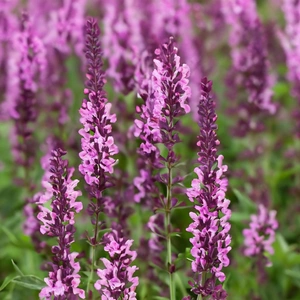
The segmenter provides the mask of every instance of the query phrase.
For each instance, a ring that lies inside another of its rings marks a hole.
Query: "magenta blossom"
[[[106,269],[98,269],[97,273],[100,279],[95,282],[95,288],[100,291],[101,297],[102,300],[112,300],[121,298],[125,300],[137,300],[135,290],[139,282],[138,277],[133,277],[134,272],[138,269],[136,266],[129,266],[135,259],[137,255],[136,251],[129,250],[133,243],[133,240],[127,240],[119,237],[117,232],[113,231],[105,236],[106,244],[104,250],[109,253],[110,259],[103,258],[101,259]]]
[[[75,225],[75,214],[82,210],[83,207],[81,202],[76,201],[77,197],[81,195],[80,191],[73,190],[79,182],[71,179],[75,168],[68,168],[68,161],[61,158],[67,153],[59,148],[52,151],[52,156],[50,161],[51,167],[50,185],[46,188],[46,195],[51,192],[53,199],[50,205],[51,210],[42,205],[45,199],[41,201],[39,206],[40,212],[37,217],[42,223],[40,228],[40,232],[51,237],[56,237],[58,241],[58,245],[52,246],[53,259],[52,270],[49,274],[49,277],[45,279],[47,286],[40,291],[40,299],[52,299],[53,295],[56,300],[68,299],[73,296],[77,295],[84,300],[85,292],[77,286],[80,284],[80,276],[78,273],[80,269],[79,263],[74,261],[78,254],[70,251],[70,246],[74,241]]]
[[[270,69],[265,38],[261,22],[258,15],[255,0],[223,0],[223,13],[228,24],[230,24],[232,29],[230,39],[232,61],[234,71],[242,77],[239,80],[241,85],[245,86],[248,92],[248,99],[249,103],[253,103],[256,107],[271,114],[276,113],[276,106],[272,101],[272,97],[273,93],[272,88],[274,82],[269,70]]]
[[[255,257],[264,256],[265,251],[266,252],[273,255],[274,251],[272,245],[275,240],[275,231],[278,227],[278,223],[276,219],[276,210],[268,211],[264,205],[260,204],[258,208],[258,215],[251,215],[250,229],[243,229],[243,234],[245,238],[244,243],[245,247],[244,254],[247,256]],[[271,266],[271,262],[267,261],[267,266]]]
[[[229,265],[228,253],[231,249],[230,245],[231,239],[229,234],[230,226],[228,221],[231,215],[229,207],[230,201],[224,197],[227,189],[227,180],[223,177],[223,173],[227,170],[227,166],[222,164],[223,159],[222,155],[217,156],[217,147],[219,144],[216,133],[217,127],[216,123],[217,117],[215,110],[215,104],[210,94],[212,83],[205,78],[202,81],[202,91],[199,103],[199,120],[200,132],[197,145],[199,150],[198,154],[200,166],[194,169],[198,177],[192,181],[192,187],[187,190],[187,195],[194,204],[195,211],[189,214],[193,221],[186,230],[194,234],[190,241],[192,244],[191,254],[194,259],[192,263],[192,270],[195,274],[193,283],[191,283],[193,292],[198,295],[206,296],[210,296],[214,299],[226,299],[226,292],[222,289],[222,285],[216,285],[216,280],[223,282],[226,277],[222,270]]]

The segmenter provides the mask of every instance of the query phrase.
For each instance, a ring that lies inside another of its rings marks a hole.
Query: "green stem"
[[[171,243],[171,239],[169,229],[168,229],[167,236],[167,258],[168,266],[170,267],[172,264],[172,254],[171,247],[172,247]],[[170,296],[170,300],[175,300],[174,284],[173,277],[173,273],[169,271],[169,281]],[[167,228],[169,228],[170,228],[170,214],[168,211],[166,214],[166,218]]]
[[[95,232],[94,233],[93,244],[91,245],[92,247],[92,252],[91,254],[92,258],[92,262],[91,269],[87,285],[86,293],[88,296],[88,294],[92,280],[93,280],[94,269],[95,263],[95,252],[97,243],[98,227],[98,223],[99,213],[97,213],[96,216]]]
[[[167,263],[169,268],[172,266],[172,246],[170,233],[171,223],[171,196],[172,174],[172,170],[170,166],[168,166],[168,176],[167,197],[167,202],[165,214],[166,220],[167,241]],[[173,272],[172,271],[171,273],[169,269],[169,277],[170,300],[176,300],[174,284]]]
[[[93,245],[92,246],[92,252],[91,257],[92,255],[92,261],[91,270],[90,272],[88,281],[86,291],[87,296],[88,294],[90,289],[90,285],[93,279],[94,270],[95,260],[95,247],[97,246]]]

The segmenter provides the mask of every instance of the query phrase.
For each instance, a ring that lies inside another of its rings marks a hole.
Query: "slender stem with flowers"
[[[201,83],[202,92],[199,102],[199,111],[198,109],[200,131],[197,144],[199,150],[198,155],[199,166],[194,170],[198,177],[192,181],[192,187],[187,190],[187,195],[191,202],[195,203],[194,212],[189,213],[193,221],[186,230],[194,234],[190,240],[192,244],[191,254],[194,258],[192,265],[192,270],[195,274],[193,283],[191,283],[192,288],[192,292],[196,294],[198,298],[209,296],[215,299],[226,299],[227,293],[223,290],[222,285],[216,285],[217,280],[223,282],[226,278],[221,269],[229,265],[229,261],[227,254],[231,248],[230,246],[231,238],[229,234],[230,226],[228,222],[232,212],[228,208],[230,201],[225,198],[225,193],[227,189],[227,179],[223,177],[223,173],[227,170],[227,166],[222,165],[223,157],[222,155],[217,156],[217,147],[220,143],[217,138],[216,132],[217,128],[216,122],[217,118],[215,111],[215,104],[210,94],[211,92],[212,82],[204,78]]]
[[[84,99],[80,111],[81,116],[80,120],[84,127],[79,132],[82,137],[81,141],[82,147],[80,154],[82,161],[79,170],[84,176],[87,185],[90,198],[94,200],[90,202],[88,210],[92,217],[92,223],[94,226],[94,233],[93,237],[89,239],[92,249],[92,265],[88,281],[87,292],[89,291],[93,276],[96,257],[95,256],[95,249],[99,243],[104,244],[104,249],[110,256],[110,260],[103,258],[104,270],[98,269],[97,273],[100,278],[94,285],[95,289],[99,291],[103,299],[108,299],[105,297],[114,297],[114,299],[130,296],[132,300],[136,299],[135,296],[135,290],[138,284],[138,277],[131,277],[137,268],[128,265],[136,258],[136,252],[129,249],[133,242],[132,240],[127,240],[123,237],[121,232],[114,230],[104,235],[101,241],[98,240],[98,233],[100,228],[105,229],[107,225],[103,222],[101,223],[99,219],[100,214],[105,212],[107,203],[107,199],[103,193],[108,188],[113,186],[113,168],[116,162],[112,155],[118,154],[118,149],[114,142],[112,135],[112,125],[116,120],[116,116],[110,113],[111,105],[108,101],[103,90],[104,82],[104,74],[102,68],[102,53],[99,40],[100,30],[95,20],[89,19],[86,24],[86,48],[85,53],[87,61],[87,80],[84,92],[88,95],[88,99]],[[116,210],[116,204],[112,202],[112,209]],[[119,284],[115,284],[116,280]]]
[[[53,258],[52,269],[49,273],[49,277],[45,279],[47,286],[42,289],[39,295],[41,299],[51,299],[54,295],[56,300],[69,299],[78,296],[83,299],[85,298],[85,292],[77,286],[80,284],[80,276],[78,273],[80,269],[80,264],[74,260],[79,254],[75,252],[71,253],[70,246],[74,241],[75,225],[75,214],[82,210],[83,207],[81,202],[76,201],[76,198],[81,195],[81,191],[75,191],[74,189],[78,183],[78,180],[72,180],[71,178],[75,169],[68,167],[68,161],[61,158],[67,153],[59,148],[52,151],[51,163],[51,168],[50,185],[48,185],[46,192],[39,200],[39,207],[40,211],[37,217],[42,223],[40,228],[40,232],[45,235],[57,237],[58,244],[52,247]],[[50,200],[48,194],[52,194],[53,199],[51,203],[51,211],[43,204]]]
[[[84,92],[88,95],[88,99],[84,99],[80,111],[81,116],[80,121],[84,127],[78,131],[82,137],[81,141],[82,147],[80,154],[82,161],[79,170],[84,176],[90,198],[95,200],[90,202],[88,210],[92,218],[92,223],[94,226],[94,236],[88,239],[92,247],[91,256],[92,264],[87,286],[87,292],[89,291],[91,283],[93,279],[95,260],[95,249],[98,244],[98,232],[99,226],[104,226],[104,224],[99,224],[99,213],[104,211],[105,200],[103,195],[103,191],[112,185],[110,176],[113,172],[113,167],[116,161],[112,156],[118,152],[118,150],[111,135],[112,125],[116,120],[116,116],[110,114],[111,104],[108,103],[103,90],[104,81],[104,77],[102,69],[102,53],[99,40],[99,28],[95,20],[89,19],[86,25],[86,44],[85,53],[87,61],[87,80]]]
[[[145,189],[142,190],[140,181],[147,182],[147,176],[153,177],[154,181],[158,181],[166,186],[167,192],[167,196],[162,196],[160,192],[151,186],[151,192],[159,195],[155,196],[161,201],[152,200],[152,208],[159,207],[164,211],[164,217],[167,252],[167,269],[169,273],[169,281],[170,300],[176,300],[173,274],[175,270],[172,258],[172,247],[171,236],[172,232],[171,221],[171,212],[177,202],[173,197],[172,191],[174,183],[173,174],[173,170],[180,158],[174,153],[174,145],[180,142],[178,131],[180,127],[178,120],[179,117],[189,112],[190,108],[186,101],[190,95],[190,89],[188,85],[189,69],[187,65],[180,65],[180,58],[177,54],[178,50],[174,45],[173,37],[169,41],[155,51],[154,67],[148,88],[148,92],[145,103],[142,107],[138,109],[142,120],[135,120],[136,130],[135,134],[141,138],[142,142],[140,146],[139,153],[148,163],[148,172],[144,170],[141,171],[142,176],[141,180],[136,181],[138,189],[145,194]],[[155,235],[162,234],[161,229],[161,218],[158,214],[157,217],[151,217],[149,221],[148,226]],[[160,174],[160,179],[156,179],[153,173],[155,169],[161,171],[164,166],[167,170],[167,174]],[[167,154],[165,159],[156,144],[163,144],[167,150]],[[161,248],[158,244],[157,235],[153,241],[149,241],[149,246],[153,245],[156,251]]]

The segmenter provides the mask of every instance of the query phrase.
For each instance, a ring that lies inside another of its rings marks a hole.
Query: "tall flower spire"
[[[107,72],[107,76],[113,80],[115,90],[122,93],[127,94],[134,89],[134,79],[135,65],[138,59],[138,55],[144,45],[140,31],[141,12],[137,10],[138,4],[135,0],[113,0],[104,2],[105,14],[103,19],[104,27],[104,33],[102,39],[103,43],[104,57],[107,58],[109,65]]]
[[[203,77],[201,84],[202,92],[200,99],[198,112],[200,132],[197,144],[199,150],[198,155],[199,166],[194,170],[198,177],[192,181],[192,187],[187,190],[187,195],[194,204],[195,211],[189,214],[193,221],[186,230],[194,235],[190,240],[192,244],[192,248],[191,253],[194,259],[192,263],[192,270],[195,274],[193,283],[191,283],[193,292],[198,295],[207,296],[211,296],[215,299],[225,299],[227,294],[223,289],[221,285],[217,285],[217,280],[221,282],[225,281],[225,275],[221,270],[230,264],[227,255],[231,248],[230,246],[231,238],[229,234],[230,226],[228,222],[232,212],[228,208],[230,201],[225,198],[225,193],[227,189],[227,179],[223,177],[223,173],[227,170],[227,166],[222,165],[223,157],[222,155],[217,156],[217,147],[219,144],[216,133],[217,127],[216,123],[217,117],[215,110],[215,104],[210,94],[211,92],[212,82]]]
[[[46,60],[45,55],[46,51],[42,41],[34,34],[31,21],[27,13],[22,14],[21,29],[14,34],[12,38],[12,50],[9,56],[8,67],[8,75],[10,79],[7,84],[6,96],[6,100],[3,104],[2,108],[4,112],[10,115],[14,122],[13,134],[11,135],[13,150],[13,154],[18,165],[23,166],[26,173],[33,164],[35,156],[35,141],[33,137],[33,130],[32,126],[36,121],[37,117],[36,100],[37,84],[36,79],[42,72],[46,65]]]
[[[300,78],[300,68],[299,64],[300,56],[300,45],[299,41],[300,37],[300,1],[283,0],[282,7],[284,13],[286,24],[285,33],[280,32],[279,34],[280,40],[283,46],[286,56],[286,60],[288,69],[288,73],[287,75],[288,79],[292,84],[292,93],[295,98],[298,99],[297,104],[295,108],[294,116],[296,124],[295,132],[297,137],[300,138]]]
[[[111,105],[106,98],[103,88],[104,82],[104,77],[102,67],[102,53],[99,39],[100,31],[96,21],[93,19],[89,19],[86,24],[86,48],[85,53],[87,61],[87,80],[84,92],[88,95],[88,99],[84,99],[80,111],[81,116],[80,120],[84,128],[79,130],[81,137],[82,150],[79,157],[83,160],[78,170],[84,175],[91,201],[88,210],[93,217],[92,222],[95,227],[94,236],[90,240],[92,248],[92,265],[87,290],[89,291],[93,276],[95,261],[95,248],[101,241],[97,241],[100,223],[99,218],[100,213],[104,213],[107,205],[107,199],[103,193],[105,190],[113,185],[113,179],[112,175],[116,161],[112,156],[118,153],[118,149],[114,142],[112,135],[112,125],[116,120],[116,116],[110,113]],[[121,232],[114,230],[104,235],[101,242],[106,246],[104,248],[112,260],[102,259],[105,267],[105,270],[98,269],[98,274],[100,278],[94,286],[101,294],[101,299],[106,300],[109,292],[112,295],[121,295],[124,297],[131,297],[132,300],[136,299],[134,291],[138,283],[138,279],[132,277],[133,273],[137,268],[128,266],[136,257],[135,251],[128,251],[133,241],[131,240],[126,241]],[[108,204],[112,205],[109,209],[115,210],[115,203],[112,201]],[[132,287],[128,287],[128,282],[132,282]],[[115,253],[119,254],[118,258]]]
[[[246,87],[248,94],[248,99],[249,103],[253,103],[256,108],[274,115],[277,106],[272,102],[272,90],[273,80],[269,73],[269,61],[267,57],[267,52],[266,43],[261,22],[258,15],[255,0],[223,0],[223,10],[227,23],[231,25],[232,29],[230,40],[233,66],[234,70],[241,76],[242,84]]]
[[[116,161],[113,157],[114,154],[118,153],[118,149],[111,134],[112,130],[112,125],[116,120],[116,116],[110,113],[111,105],[107,100],[103,89],[104,79],[102,68],[102,52],[100,47],[99,36],[100,32],[96,20],[88,19],[86,29],[86,48],[85,52],[87,61],[87,79],[86,86],[84,93],[88,95],[88,99],[84,99],[81,107],[79,111],[81,116],[80,118],[83,128],[78,131],[82,138],[81,140],[82,150],[79,155],[82,161],[78,169],[83,175],[88,186],[88,190],[91,197],[97,200],[97,204],[90,204],[90,207],[95,214],[103,204],[104,199],[102,194],[105,189],[112,185],[111,175]]]
[[[167,261],[167,266],[170,277],[170,300],[175,299],[175,291],[173,281],[174,265],[173,267],[171,240],[172,227],[171,224],[171,211],[178,203],[173,186],[177,183],[181,181],[181,177],[173,178],[173,171],[180,158],[175,153],[174,146],[181,141],[178,132],[180,128],[179,118],[189,112],[190,108],[187,102],[190,96],[189,77],[189,67],[185,64],[181,64],[177,49],[174,45],[173,37],[169,41],[155,51],[154,68],[148,87],[144,88],[143,96],[146,100],[142,106],[136,109],[140,114],[140,119],[135,120],[135,133],[136,137],[140,137],[142,142],[138,151],[144,161],[144,165],[140,172],[140,177],[135,178],[134,183],[139,192],[134,199],[139,202],[146,198],[151,208],[155,211],[159,208],[165,212],[164,217],[161,213],[154,217],[150,218],[148,226],[157,237],[158,231],[154,229],[159,227],[159,235],[166,235]],[[161,251],[156,251],[162,248],[157,244],[162,240],[155,237],[149,241],[149,247],[161,257]],[[154,183],[158,182],[166,186],[166,195],[162,194]],[[162,145],[167,149],[167,154],[163,158],[158,145]],[[163,175],[162,170],[165,167],[167,171]],[[157,170],[159,171],[159,175],[155,176]],[[161,223],[166,224],[161,227]]]
[[[75,168],[68,168],[68,161],[61,158],[67,153],[59,148],[52,151],[51,163],[51,171],[50,184],[46,192],[46,198],[41,201],[40,204],[47,200],[50,192],[54,196],[51,205],[51,210],[42,205],[39,206],[40,212],[37,217],[42,223],[40,230],[41,233],[52,237],[57,237],[59,244],[52,247],[53,258],[52,269],[49,273],[49,277],[44,279],[47,285],[40,293],[40,299],[52,299],[53,295],[56,299],[70,299],[70,297],[77,295],[84,300],[85,296],[84,291],[78,288],[80,281],[80,276],[78,273],[80,269],[79,263],[74,261],[78,254],[70,251],[70,246],[74,241],[75,225],[75,214],[82,210],[82,203],[76,201],[76,198],[81,195],[80,191],[73,190],[79,182],[71,179]]]

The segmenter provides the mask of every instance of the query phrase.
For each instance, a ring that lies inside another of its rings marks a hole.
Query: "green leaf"
[[[179,275],[178,272],[174,274],[174,277],[176,284],[179,288],[181,292],[182,296],[186,296],[184,295],[188,292],[186,292],[186,288],[182,280],[183,279],[182,276]]]
[[[168,235],[171,237],[175,237],[173,236],[180,237],[181,237],[181,233],[179,232],[173,232]]]
[[[231,222],[235,222],[239,223],[243,221],[249,220],[250,216],[250,214],[237,212],[232,212],[230,220]]]
[[[169,298],[158,296],[156,296],[152,299],[161,300],[169,300]]]
[[[87,277],[91,276],[90,275],[90,272],[86,271],[82,271],[84,272],[80,272]]]
[[[29,289],[36,290],[41,290],[46,285],[44,281],[41,279],[33,275],[26,275],[22,276],[18,276],[14,278],[11,282],[12,282],[20,286],[25,287]]]
[[[11,260],[11,261],[13,265],[13,266],[16,271],[20,276],[24,276],[23,272],[22,272],[12,259]]]
[[[285,274],[289,276],[290,276],[295,279],[300,280],[300,271],[298,270],[299,271],[293,270],[285,270]]]
[[[280,234],[276,234],[276,238],[279,243],[281,249],[283,253],[285,253],[289,252],[289,247],[283,236]]]
[[[289,263],[293,265],[300,265],[300,255],[299,253],[295,253],[293,252],[289,254],[288,259]]]
[[[299,173],[300,169],[300,165],[298,163],[296,166],[292,167],[287,170],[282,171],[278,173],[274,176],[271,178],[270,182],[277,185],[278,183],[279,182],[294,175],[295,174]]]
[[[172,211],[186,209],[191,209],[194,207],[191,205],[188,206],[186,205],[182,206],[176,206],[172,208]]]
[[[226,291],[228,281],[229,281],[231,277],[231,273],[230,273],[226,275],[226,279],[224,283],[223,282],[223,287]]]
[[[4,289],[5,289],[6,286],[11,283],[14,279],[18,277],[19,276],[11,275],[13,274],[9,275],[8,278],[7,276],[0,287],[0,292]]]
[[[8,229],[5,226],[1,225],[0,224],[0,229],[2,229],[2,230],[8,238],[12,244],[16,244],[14,245],[18,244],[18,241],[14,234]]]
[[[236,189],[233,189],[233,191],[235,195],[239,201],[241,205],[242,206],[246,209],[252,211],[256,209],[256,205],[253,201]]]

